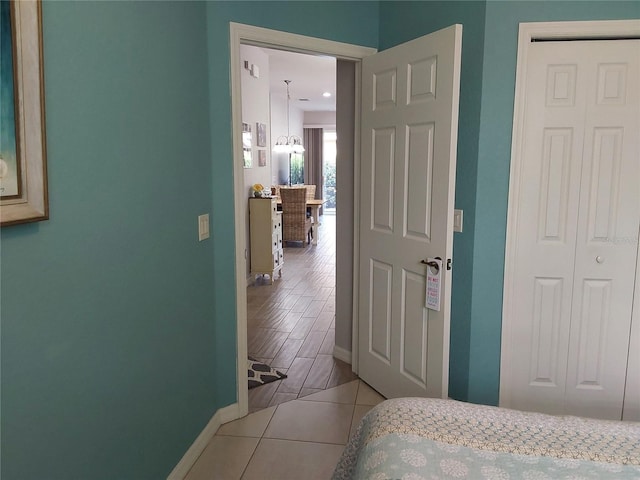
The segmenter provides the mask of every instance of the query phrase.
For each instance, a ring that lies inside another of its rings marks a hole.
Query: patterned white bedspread
[[[453,479],[530,480],[633,479],[640,480],[640,423],[596,420],[576,417],[561,417],[471,404],[450,400],[415,398],[405,398],[385,401],[372,409],[364,418],[346,447],[333,475],[333,480],[422,480]]]

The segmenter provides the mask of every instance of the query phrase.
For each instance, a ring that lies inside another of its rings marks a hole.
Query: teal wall
[[[486,12],[480,129],[475,212],[475,228],[473,262],[473,281],[469,361],[469,381],[468,400],[477,403],[498,404],[502,309],[502,291],[509,174],[518,26],[519,22],[579,20],[598,20],[640,18],[640,1],[590,1],[514,2],[488,1]]]
[[[212,210],[208,106],[205,7],[204,3],[140,2],[44,2],[43,13],[47,145],[51,220],[1,229],[1,282],[2,479],[164,479],[220,405],[214,386],[214,279],[212,241],[197,242],[197,215]]]
[[[226,233],[218,235],[214,242],[214,254],[217,278],[221,279],[214,292],[216,309],[216,331],[217,381],[221,401],[225,404],[233,403],[236,397],[235,384],[236,380],[235,361],[236,344],[235,285],[232,278],[235,267],[235,257],[230,253],[235,251],[235,240],[232,229],[234,218],[233,204],[230,200],[233,194],[233,176],[230,114],[229,21],[371,47],[377,45],[378,36],[378,2],[327,2],[319,1],[297,2],[226,2],[214,1],[207,4],[208,45],[209,53],[210,111],[212,160],[215,174],[213,181],[214,209],[212,230]]]
[[[455,206],[464,210],[464,233],[454,234],[454,255],[453,270],[449,395],[453,398],[466,400],[468,384],[470,328],[472,288],[471,276],[473,257],[474,226],[480,107],[482,84],[485,2],[476,1],[409,2],[382,2],[380,13],[380,50],[387,48],[457,23],[463,24],[462,59],[459,116],[458,151]]]
[[[1,450],[3,479],[160,479],[168,475],[217,409],[236,401],[235,290],[230,109],[228,21],[236,21],[369,46],[377,45],[378,4],[374,2],[307,2],[300,4],[257,2],[45,2],[43,8],[47,137],[51,220],[1,229]],[[212,239],[197,242],[197,215],[212,212]]]

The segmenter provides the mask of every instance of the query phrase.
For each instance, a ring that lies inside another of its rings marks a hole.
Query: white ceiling
[[[291,105],[306,111],[335,111],[336,77],[336,59],[332,57],[310,55],[264,48],[263,51],[269,55],[269,70],[270,92],[286,98],[286,88],[285,79],[292,81],[290,85]],[[332,97],[326,98],[321,95],[325,92],[330,92]],[[299,101],[303,98],[309,101]]]

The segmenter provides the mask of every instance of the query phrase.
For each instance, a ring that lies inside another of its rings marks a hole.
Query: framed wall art
[[[266,145],[266,124],[262,123],[256,123],[257,141],[257,146],[260,147],[265,147]]]
[[[243,122],[242,125],[242,132],[243,154],[243,164],[244,168],[252,168],[252,140],[251,125]]]
[[[41,2],[33,0],[15,2],[0,1],[0,224],[4,226],[46,220],[49,216],[46,159],[42,41]]]

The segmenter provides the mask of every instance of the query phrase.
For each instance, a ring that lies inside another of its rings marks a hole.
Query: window
[[[304,158],[302,153],[291,153],[289,158],[290,166],[290,176],[289,180],[290,185],[304,184]]]
[[[335,213],[336,205],[336,156],[337,158],[336,143],[337,135],[335,131],[325,131],[323,133],[323,197],[326,201],[323,209],[325,213]]]

